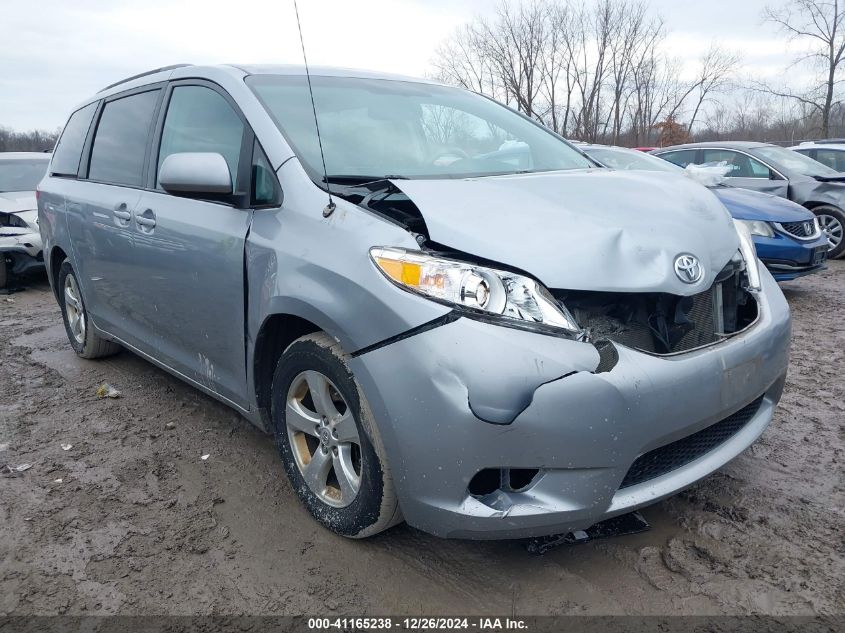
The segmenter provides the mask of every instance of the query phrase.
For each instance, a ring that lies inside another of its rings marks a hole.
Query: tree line
[[[437,49],[433,62],[435,79],[489,95],[538,120],[565,137],[587,141],[631,145],[663,145],[690,140],[739,139],[787,142],[845,134],[845,112],[839,91],[840,73],[845,51],[844,11],[838,0],[795,0],[766,8],[761,18],[786,40],[799,40],[807,52],[793,60],[781,83],[773,84],[744,76],[742,52],[729,50],[715,41],[691,67],[685,68],[666,51],[667,26],[644,0],[600,0],[587,4],[579,0],[524,0],[520,2],[501,2],[491,17],[475,19],[461,27]],[[814,77],[810,82],[789,81],[790,77]]]
[[[6,127],[0,126],[0,152],[25,151],[32,151],[39,152],[53,149],[58,138],[60,130],[49,132],[41,130],[34,130],[27,132],[18,132]]]
[[[651,10],[646,0],[502,0],[490,18],[479,17],[462,26],[437,48],[433,63],[435,79],[488,95],[538,120],[567,138],[633,146],[670,144],[692,140],[757,140],[790,144],[802,140],[845,135],[845,106],[842,99],[842,69],[845,64],[845,0],[786,0],[765,8],[760,19],[801,51],[785,69],[779,82],[766,82],[750,76],[744,68],[742,51],[731,51],[715,41],[692,66],[685,67],[666,50],[668,31],[663,18]],[[0,151],[41,151],[53,148],[59,131],[16,132],[0,125]]]

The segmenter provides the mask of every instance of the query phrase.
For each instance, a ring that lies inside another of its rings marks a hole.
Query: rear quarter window
[[[91,123],[97,107],[97,101],[78,110],[71,115],[64,129],[53,155],[50,170],[51,175],[76,177],[78,173],[82,151]]]

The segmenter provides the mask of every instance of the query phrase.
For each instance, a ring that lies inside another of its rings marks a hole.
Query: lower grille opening
[[[507,492],[518,492],[527,488],[532,484],[539,472],[539,469],[531,468],[486,468],[478,472],[471,480],[468,487],[470,494],[477,497],[482,497],[500,490]]]
[[[763,400],[762,396],[740,410],[718,422],[691,435],[643,454],[634,462],[620,485],[620,490],[658,477],[683,466],[706,454],[728,440],[746,425],[757,412]]]
[[[596,341],[610,341],[653,354],[669,354],[687,351],[713,343],[729,335],[743,330],[756,320],[758,313],[756,300],[744,289],[745,275],[737,262],[730,262],[707,290],[692,296],[679,296],[666,293],[633,293],[555,290],[552,294],[571,311],[580,325],[589,331],[590,339]]]

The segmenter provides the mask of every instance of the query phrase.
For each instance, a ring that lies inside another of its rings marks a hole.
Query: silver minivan
[[[178,66],[161,69],[109,86],[71,114],[38,192],[39,215],[47,267],[73,349],[85,359],[130,350],[227,404],[275,437],[288,478],[315,519],[345,537],[370,536],[400,521],[446,537],[512,538],[574,531],[672,495],[719,468],[747,448],[766,428],[785,385],[791,320],[783,294],[755,257],[749,235],[737,227],[711,192],[682,176],[605,169],[543,126],[483,96],[437,83],[366,72],[322,68],[312,71],[313,109],[306,73],[299,67]]]

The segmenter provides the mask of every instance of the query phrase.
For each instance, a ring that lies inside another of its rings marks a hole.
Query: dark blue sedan
[[[824,269],[829,247],[828,241],[821,231],[815,216],[802,206],[777,196],[721,185],[709,187],[728,210],[733,218],[746,224],[752,235],[758,256],[777,281],[786,281]],[[626,148],[599,145],[579,144],[578,147],[599,164],[616,169],[658,171],[683,173],[683,169],[657,157]]]

